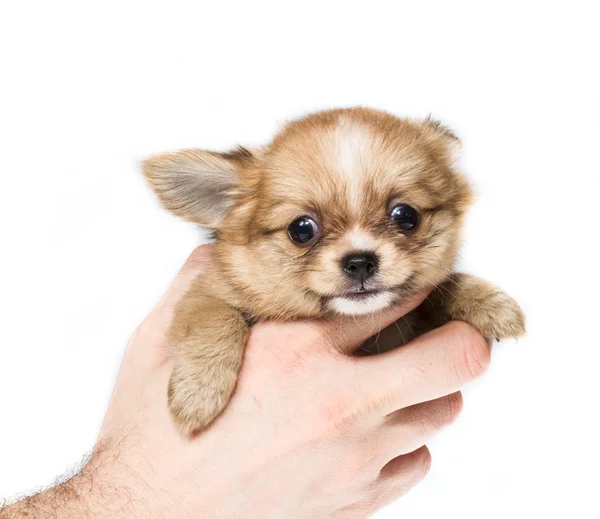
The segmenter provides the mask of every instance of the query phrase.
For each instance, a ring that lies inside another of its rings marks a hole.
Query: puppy
[[[470,186],[454,166],[461,143],[454,134],[434,120],[413,121],[368,108],[352,108],[319,112],[287,124],[266,147],[251,151],[241,147],[227,153],[191,150],[162,154],[145,161],[141,169],[165,208],[179,216],[213,231],[216,240],[213,263],[194,283],[177,308],[170,332],[177,355],[167,394],[173,419],[188,433],[204,428],[227,406],[235,386],[250,326],[261,320],[311,319],[328,315],[373,313],[399,303],[413,292],[434,290],[424,304],[397,323],[401,344],[452,319],[466,321],[490,339],[517,338],[525,332],[525,319],[516,301],[481,279],[451,271],[457,255],[464,214],[472,199]]]

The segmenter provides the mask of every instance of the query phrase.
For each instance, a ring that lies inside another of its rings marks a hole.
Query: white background
[[[269,138],[278,123],[318,108],[364,104],[411,116],[432,114],[455,129],[464,142],[463,166],[475,184],[480,199],[470,215],[460,267],[497,282],[521,302],[528,316],[529,334],[523,341],[496,345],[489,374],[465,391],[465,408],[460,420],[431,444],[434,465],[428,478],[407,496],[381,513],[380,518],[459,518],[600,517],[597,495],[600,459],[598,417],[600,345],[597,329],[600,300],[598,238],[599,148],[598,14],[593,12],[594,2],[296,2],[143,2],[4,2],[0,8],[0,412],[0,496],[9,497],[50,482],[92,447],[127,338],[164,291],[189,252],[201,239],[201,232],[162,211],[140,177],[136,162],[152,153],[185,147],[227,148],[235,144],[257,145]]]

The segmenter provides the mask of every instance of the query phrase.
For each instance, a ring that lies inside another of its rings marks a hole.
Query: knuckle
[[[269,327],[269,323],[260,323],[252,327],[246,344],[246,355],[253,356],[259,354],[261,348],[269,338],[270,332],[265,329]]]
[[[462,371],[466,373],[470,378],[474,379],[478,378],[486,372],[489,367],[491,359],[491,350],[487,340],[474,328],[466,323],[457,321],[452,323],[453,331],[458,339],[460,347],[462,351]]]
[[[265,342],[269,340],[275,335],[277,326],[276,323],[271,322],[267,321],[264,321],[259,323],[252,327],[251,334],[249,338],[249,343],[260,343]]]
[[[277,374],[284,376],[295,374],[302,374],[308,370],[312,372],[320,369],[320,365],[327,361],[322,352],[326,351],[323,334],[319,327],[309,322],[288,323],[278,322],[262,322],[253,326],[246,347],[247,359],[251,362],[270,367]]]
[[[427,448],[422,448],[419,453],[419,455],[415,461],[414,468],[415,483],[420,481],[425,478],[430,471],[432,462],[432,458],[430,452]]]
[[[332,343],[326,329],[325,330],[321,324],[311,321],[308,321],[296,324],[296,326],[302,326],[298,333],[302,338],[302,342],[305,347],[314,351],[316,350],[331,349]]]
[[[206,267],[210,260],[211,256],[212,246],[210,245],[200,245],[195,248],[186,260],[183,268],[187,270],[202,270]]]
[[[358,409],[353,407],[347,398],[341,397],[328,399],[329,401],[319,406],[319,410],[323,429],[335,431],[337,433],[345,434],[348,429],[352,427],[359,415]]]
[[[285,361],[285,353],[284,349],[280,347],[281,338],[278,332],[276,323],[264,322],[256,325],[252,327],[246,343],[244,364],[252,369],[267,370],[270,372],[277,371],[276,368]]]
[[[382,490],[380,489],[374,488],[369,491],[361,501],[357,507],[361,512],[367,513],[377,509],[382,501]]]
[[[337,346],[341,340],[342,334],[341,329],[339,325],[329,320],[322,320],[319,325],[320,337],[320,342],[328,347],[331,351],[336,353],[339,352]]]
[[[448,424],[453,423],[457,419],[461,412],[463,408],[463,398],[461,392],[456,392],[445,397],[446,408],[447,412],[446,415]]]

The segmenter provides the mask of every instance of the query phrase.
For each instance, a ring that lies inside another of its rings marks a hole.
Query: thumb
[[[175,278],[173,282],[163,297],[159,302],[151,314],[151,316],[157,314],[162,318],[168,318],[170,324],[170,320],[177,304],[190,287],[194,279],[203,271],[207,268],[211,260],[212,250],[212,245],[200,245],[192,252]]]

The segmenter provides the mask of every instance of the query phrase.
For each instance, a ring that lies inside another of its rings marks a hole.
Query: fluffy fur
[[[351,108],[316,113],[287,124],[264,148],[250,151],[240,147],[229,153],[189,150],[160,155],[143,162],[143,173],[165,207],[177,215],[215,231],[214,263],[194,283],[176,311],[170,334],[178,355],[169,387],[169,405],[174,418],[187,433],[205,427],[225,408],[234,389],[250,325],[264,319],[289,320],[318,317],[333,313],[369,313],[397,303],[411,293],[435,288],[429,300],[399,323],[397,342],[403,343],[451,319],[465,320],[489,338],[518,337],[524,333],[524,316],[515,301],[483,280],[451,272],[458,250],[464,214],[472,199],[469,183],[453,166],[461,145],[456,136],[436,121],[400,119],[388,113],[364,108]],[[349,254],[368,251],[377,255],[379,262],[376,273],[360,283],[367,295],[356,298],[357,282],[342,271],[341,259]],[[288,235],[288,225],[302,215],[311,217],[319,225],[319,237],[306,246],[295,245]],[[402,202],[419,211],[420,221],[413,233],[401,232],[390,217],[390,209]]]

